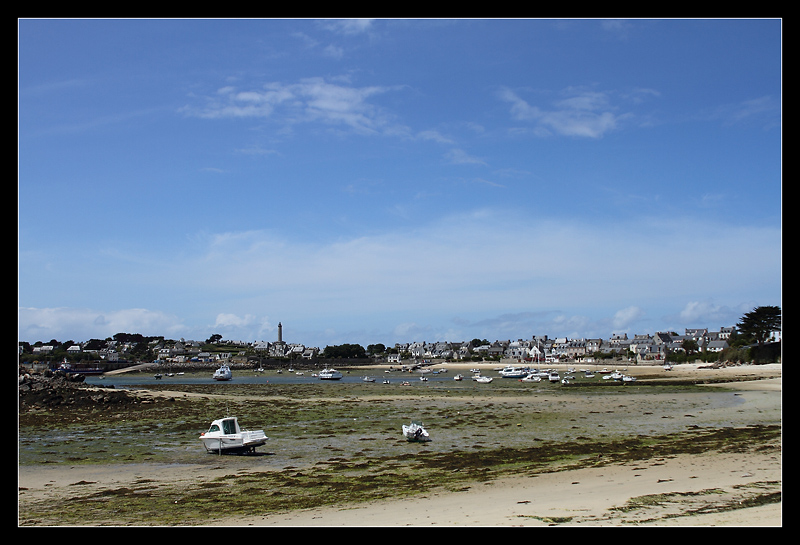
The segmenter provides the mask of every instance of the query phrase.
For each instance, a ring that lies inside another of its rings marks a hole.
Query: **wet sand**
[[[279,526],[430,526],[452,527],[475,526],[547,526],[551,525],[600,526],[649,525],[664,526],[748,526],[769,527],[782,525],[782,503],[713,513],[678,516],[690,509],[688,502],[675,501],[675,505],[651,507],[640,511],[618,511],[629,499],[658,494],[680,497],[689,493],[713,489],[733,490],[762,482],[782,480],[781,457],[772,453],[750,452],[700,455],[687,455],[595,468],[571,470],[528,477],[504,479],[476,485],[466,491],[429,494],[422,498],[393,500],[364,505],[305,510],[286,514],[223,521],[230,525]],[[703,365],[685,365],[665,373],[675,380],[706,378],[737,379],[736,383],[717,383],[709,386],[736,388],[750,411],[769,411],[781,407],[781,378],[761,378],[780,375],[780,366],[751,366],[720,369],[702,369]],[[659,370],[630,366],[628,374],[651,374]]]
[[[577,469],[475,483],[460,491],[434,490],[414,499],[389,499],[369,503],[299,510],[265,516],[215,517],[213,526],[433,526],[450,527],[473,526],[623,526],[627,525],[688,526],[782,526],[782,503],[777,503],[716,512],[706,508],[708,500],[735,505],[738,491],[769,485],[780,492],[782,477],[782,454],[778,444],[776,450],[752,448],[749,452],[733,452],[670,456],[600,467]],[[229,468],[186,465],[179,468],[145,464],[110,464],[63,467],[19,466],[19,485],[27,501],[58,498],[82,486],[105,487],[124,486],[144,478],[167,483],[209,479],[229,473]],[[781,365],[770,365],[704,369],[699,365],[683,365],[667,372],[652,366],[627,366],[627,374],[643,376],[659,375],[660,380],[712,379],[723,381],[707,386],[732,388],[743,404],[735,408],[717,408],[719,412],[743,410],[780,423],[781,409]],[[638,507],[626,502],[657,494],[662,501]],[[480,366],[471,364],[461,366],[445,365],[453,373]]]

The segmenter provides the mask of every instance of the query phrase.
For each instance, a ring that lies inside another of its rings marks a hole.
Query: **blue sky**
[[[18,296],[20,341],[87,340],[124,332],[203,340],[216,333],[235,340],[276,340],[279,321],[286,341],[315,346],[445,340],[530,338],[533,334],[579,338],[734,325],[744,313],[760,305],[781,305],[781,125],[782,29],[781,20],[22,20],[18,21]]]

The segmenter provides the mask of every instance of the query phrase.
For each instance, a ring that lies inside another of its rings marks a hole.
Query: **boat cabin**
[[[231,435],[241,433],[236,416],[213,421],[207,433],[217,432],[221,432],[226,435]]]

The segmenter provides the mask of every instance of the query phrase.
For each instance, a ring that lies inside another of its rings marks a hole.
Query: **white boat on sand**
[[[229,366],[225,364],[223,364],[215,371],[212,378],[219,381],[226,381],[232,379],[232,374],[231,370]]]
[[[519,380],[522,382],[539,382],[541,381],[541,377],[536,373],[531,373]]]
[[[479,383],[489,383],[493,381],[492,377],[478,376],[477,377],[473,377],[474,380]]]
[[[409,442],[424,442],[431,441],[429,434],[425,429],[420,422],[412,421],[411,425],[402,425],[403,434]]]
[[[256,447],[265,444],[267,438],[263,430],[247,431],[240,428],[238,422],[237,417],[226,417],[212,422],[208,431],[201,434],[200,439],[203,443],[207,451],[220,453],[227,452],[254,452]]]

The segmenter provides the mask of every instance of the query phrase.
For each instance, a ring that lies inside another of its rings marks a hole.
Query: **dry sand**
[[[720,492],[712,497],[718,503],[735,496],[737,490],[760,486],[764,482],[782,483],[782,454],[755,452],[675,456],[602,467],[570,470],[529,477],[510,478],[475,484],[461,492],[430,492],[421,498],[388,500],[366,504],[309,509],[265,516],[226,518],[214,522],[214,526],[341,526],[362,527],[407,526],[456,527],[469,526],[620,526],[629,525],[688,526],[750,526],[773,527],[782,525],[782,503],[777,503],[714,513],[677,516],[704,506],[704,495],[695,493],[714,489]],[[99,486],[123,485],[145,476],[165,482],[214,477],[207,466],[173,468],[131,464],[121,465],[77,466],[70,468],[19,467],[19,485],[30,499],[58,496],[79,482],[92,482]],[[676,379],[707,377],[738,380],[725,386],[736,389],[750,411],[781,411],[781,365],[733,367],[724,369],[704,369],[699,365],[682,365],[669,372],[660,371],[664,376]],[[619,510],[631,499],[654,494],[672,494],[673,501],[637,510]],[[651,374],[659,371],[649,366],[628,366],[628,374]]]

